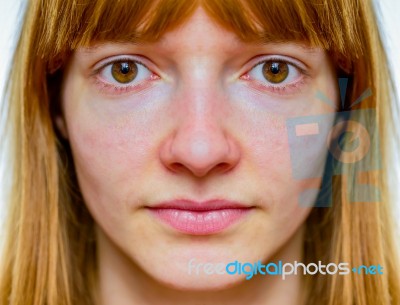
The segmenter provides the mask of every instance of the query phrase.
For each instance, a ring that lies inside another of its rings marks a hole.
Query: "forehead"
[[[170,40],[179,40],[180,45],[186,46],[188,43],[190,47],[195,47],[200,50],[206,45],[210,46],[215,45],[216,49],[218,46],[218,42],[223,41],[227,43],[233,47],[238,46],[241,42],[240,38],[236,34],[235,32],[223,27],[208,15],[202,7],[198,7],[190,17],[179,26],[161,36],[159,42],[162,45],[167,46]]]

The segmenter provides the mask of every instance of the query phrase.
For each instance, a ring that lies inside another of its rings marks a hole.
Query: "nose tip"
[[[240,161],[240,151],[233,139],[220,130],[204,130],[200,132],[192,132],[188,129],[184,130],[179,130],[174,136],[169,139],[162,149],[160,154],[160,158],[163,164],[169,169],[175,172],[180,172],[189,171],[193,176],[202,177],[212,172],[225,172],[231,170]]]

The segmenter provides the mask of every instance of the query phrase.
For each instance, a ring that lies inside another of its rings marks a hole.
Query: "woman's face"
[[[200,263],[217,263],[270,261],[274,259],[298,260],[302,241],[302,226],[311,209],[298,201],[302,193],[310,188],[318,188],[318,180],[312,177],[321,177],[326,156],[326,140],[333,121],[333,109],[317,97],[319,91],[332,101],[337,101],[336,75],[327,55],[323,50],[293,42],[277,43],[272,42],[256,43],[243,42],[232,32],[216,24],[201,8],[183,25],[165,34],[159,41],[152,43],[106,43],[78,49],[68,63],[62,90],[64,116],[57,118],[57,125],[70,143],[81,190],[87,206],[97,223],[100,260],[117,261],[124,270],[131,268],[139,276],[147,276],[172,286],[201,289],[226,286],[242,280],[244,275],[208,275],[200,271],[197,275],[193,266]],[[289,122],[307,116],[321,116],[326,118],[321,124],[304,124],[295,129],[295,136],[290,138]],[[307,202],[313,204],[316,192],[308,192]],[[308,179],[299,180],[295,172]],[[192,267],[189,275],[189,261]]]

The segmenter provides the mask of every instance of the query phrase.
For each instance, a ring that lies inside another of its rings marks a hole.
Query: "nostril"
[[[176,163],[172,163],[170,166],[170,168],[174,171],[179,172],[177,171],[182,171],[185,167],[184,165],[178,162],[174,162]]]
[[[197,169],[189,167],[184,164],[177,162],[173,162],[175,163],[171,163],[169,167],[171,171],[176,172],[176,173],[186,171],[190,173],[194,173],[197,175],[203,175],[212,171],[217,173],[226,172],[230,170],[233,166],[230,163],[226,162],[222,162],[215,165],[210,168],[204,169]]]
[[[233,165],[227,162],[222,162],[218,164],[215,167],[215,171],[220,172],[224,172],[228,171],[234,167]]]

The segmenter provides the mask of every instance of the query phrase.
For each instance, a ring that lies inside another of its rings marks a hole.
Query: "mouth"
[[[161,203],[154,206],[147,207],[150,212],[157,219],[165,224],[182,233],[193,235],[207,235],[219,233],[239,222],[244,220],[245,216],[255,207],[232,201],[222,200],[211,200],[202,202],[187,200],[174,200]]]

